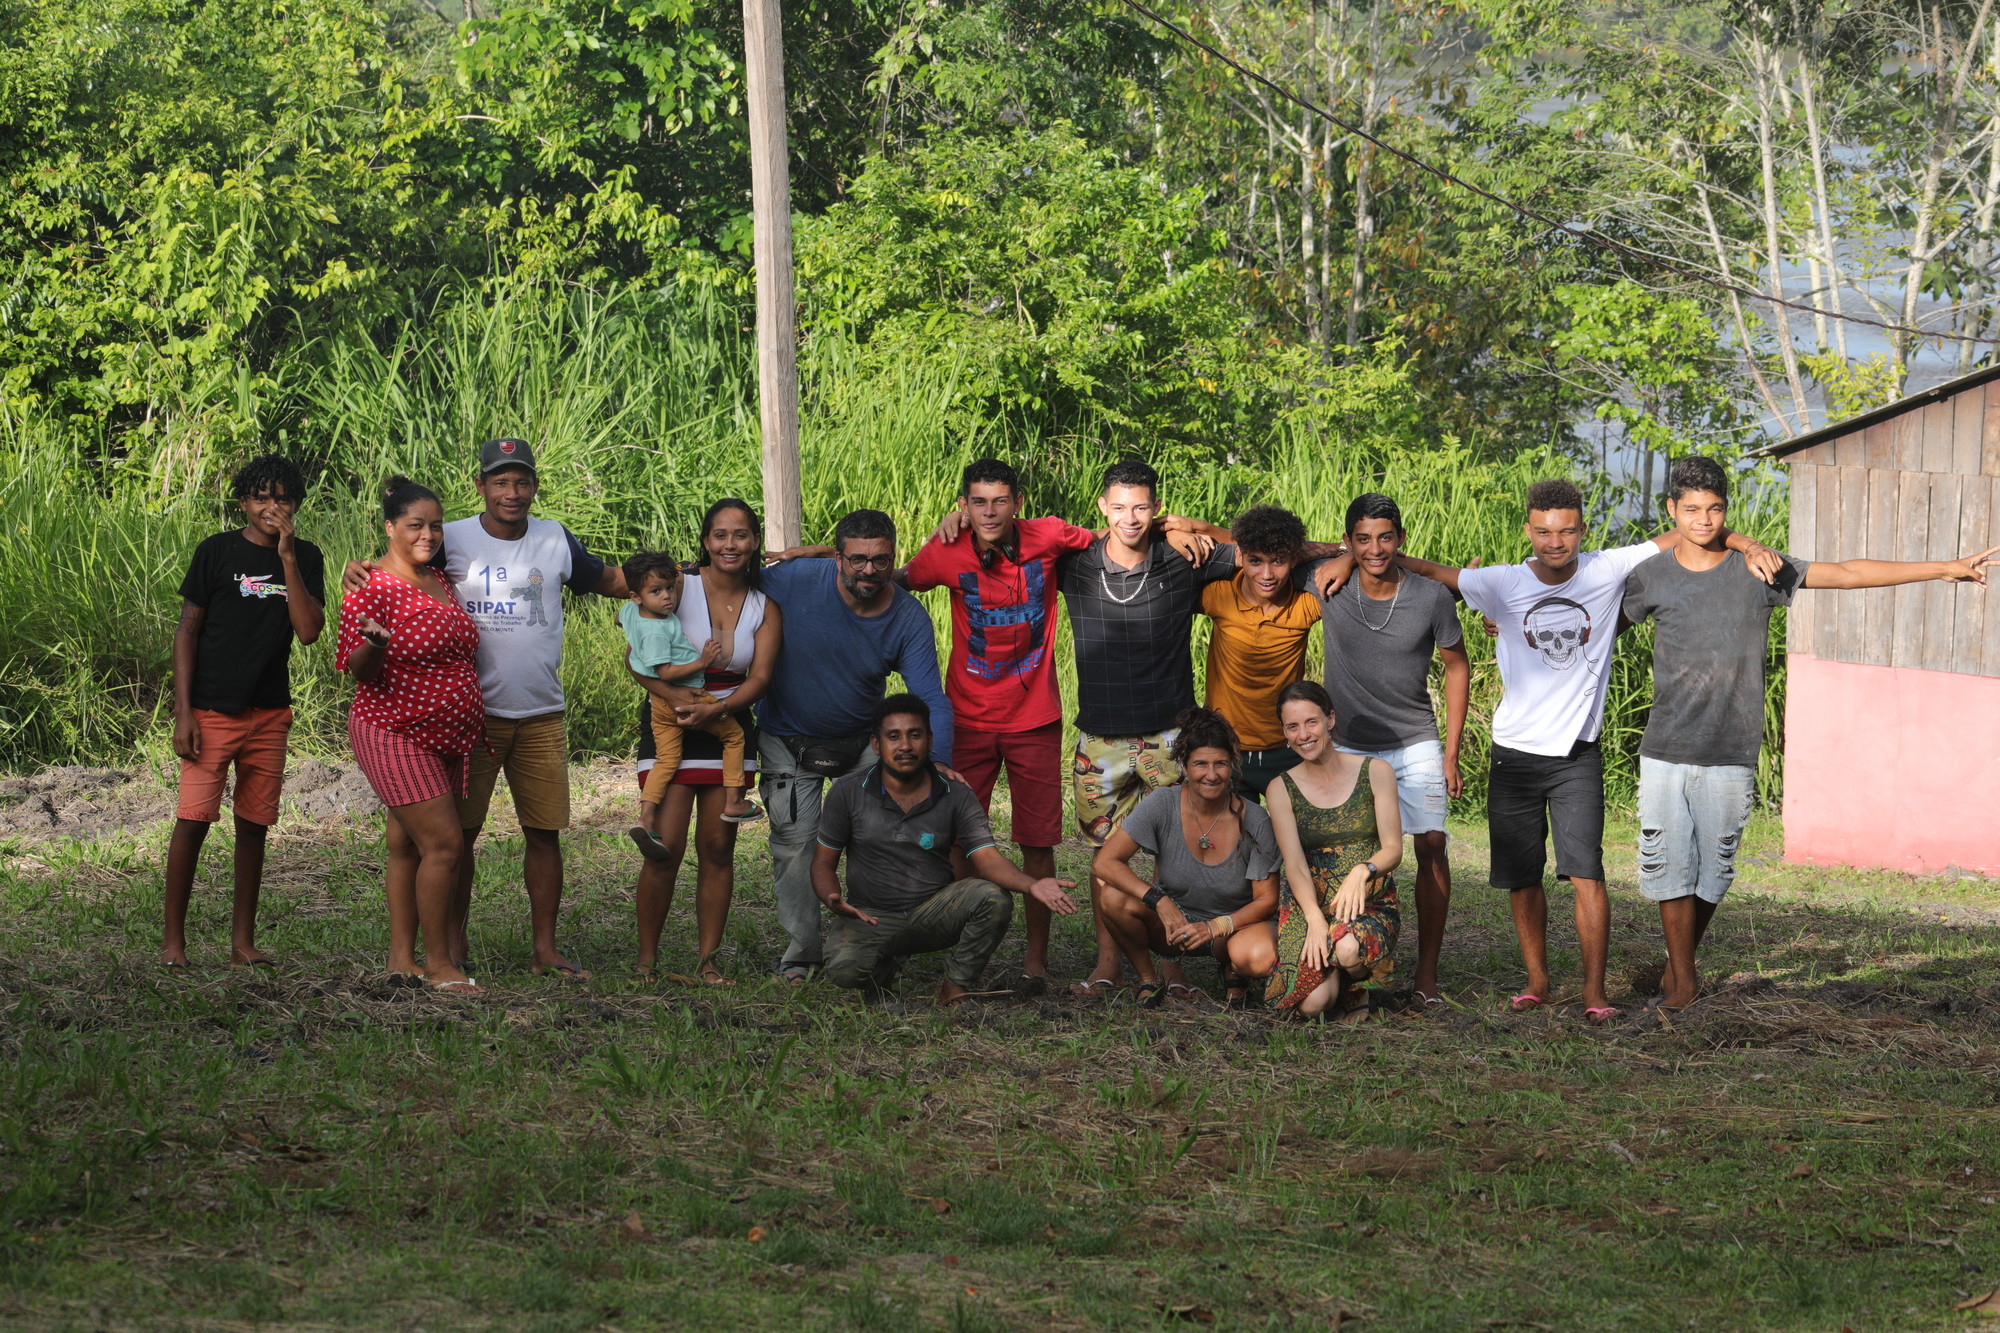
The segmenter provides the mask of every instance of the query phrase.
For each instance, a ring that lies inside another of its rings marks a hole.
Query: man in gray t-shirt
[[[1011,893],[1023,893],[1061,916],[1077,910],[1065,890],[1076,887],[1072,880],[1029,877],[997,849],[982,803],[967,784],[946,778],[931,761],[931,709],[919,695],[891,694],[878,706],[871,743],[877,762],[833,781],[822,805],[810,874],[814,893],[833,916],[826,933],[825,978],[835,985],[879,995],[889,989],[906,955],[949,951],[937,1002],[948,1005],[975,988],[1012,919]],[[952,850],[955,841],[979,877],[953,879]],[[842,855],[848,857],[846,898],[838,874]]]
[[[1643,895],[1659,903],[1669,959],[1660,1008],[1672,1013],[1695,1001],[1698,991],[1695,957],[1701,938],[1734,877],[1736,853],[1755,798],[1756,766],[1765,728],[1765,678],[1770,614],[1805,588],[1871,588],[1928,580],[1985,582],[1984,566],[1992,551],[1957,561],[1893,562],[1863,560],[1808,563],[1788,556],[1769,584],[1758,581],[1739,556],[1724,547],[1728,478],[1718,463],[1688,456],[1672,464],[1666,492],[1668,511],[1683,539],[1677,547],[1640,564],[1628,576],[1622,610],[1626,622],[1655,619],[1653,704],[1640,750],[1639,821],[1639,887]]]
[[[1453,592],[1438,583],[1401,568],[1395,560],[1405,538],[1399,507],[1386,495],[1371,493],[1356,498],[1347,510],[1345,538],[1355,575],[1329,597],[1322,594],[1326,689],[1333,702],[1338,747],[1343,751],[1382,759],[1393,768],[1404,831],[1412,836],[1416,865],[1414,884],[1418,924],[1418,961],[1412,983],[1416,1001],[1426,1007],[1442,1005],[1436,975],[1452,889],[1445,822],[1449,801],[1463,792],[1458,753],[1469,699],[1470,667]],[[1446,718],[1442,745],[1429,685],[1432,655],[1442,660]]]

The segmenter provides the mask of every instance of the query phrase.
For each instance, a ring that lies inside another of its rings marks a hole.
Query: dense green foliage
[[[215,497],[236,462],[270,446],[298,455],[319,483],[307,520],[341,556],[369,546],[365,493],[393,465],[425,475],[463,502],[466,452],[484,433],[526,432],[562,467],[542,507],[614,554],[643,539],[689,540],[690,517],[720,489],[757,495],[741,28],[735,9],[668,0],[503,0],[452,11],[415,1],[7,0],[0,57],[0,418],[13,579],[0,622],[0,765],[114,754],[148,734],[160,696],[176,554],[224,518]],[[1117,0],[826,0],[786,10],[809,512],[816,531],[844,504],[881,498],[919,532],[947,498],[954,462],[989,449],[1031,464],[1044,505],[1086,519],[1091,466],[1136,451],[1167,469],[1174,505],[1221,519],[1246,495],[1291,502],[1325,531],[1343,496],[1309,492],[1299,478],[1330,465],[1345,486],[1408,488],[1445,467],[1510,500],[1527,471],[1569,469],[1592,481],[1607,517],[1648,516],[1660,457],[1692,447],[1733,458],[1767,421],[1797,429],[1805,394],[1849,410],[1896,392],[1922,346],[1905,340],[1878,358],[1835,321],[1778,314],[1529,224],[1288,105],[1153,29]],[[1613,11],[1581,4],[1317,5],[1209,0],[1176,13],[1204,38],[1394,144],[1506,194],[1749,286],[1801,264],[1851,297],[1894,276],[1963,325],[1978,321],[1996,198],[1984,168],[1994,80],[1965,54],[1990,35],[1985,11],[1939,8],[1919,36],[1898,8],[1753,14],[1727,5]],[[571,661],[589,747],[618,744],[616,680],[582,650]],[[1432,547],[1451,558],[1514,559],[1511,510],[1496,499],[1478,540]],[[307,656],[308,732],[325,740],[338,686]],[[1638,724],[1636,683],[1614,722]]]

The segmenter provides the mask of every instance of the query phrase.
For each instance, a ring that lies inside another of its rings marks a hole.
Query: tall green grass
[[[342,341],[289,374],[293,398],[265,415],[285,424],[269,441],[305,462],[313,484],[299,527],[326,551],[330,570],[380,549],[373,487],[388,472],[404,472],[438,489],[452,518],[477,512],[472,451],[483,438],[516,433],[535,442],[544,479],[536,513],[568,524],[593,550],[615,561],[641,545],[692,554],[701,510],[721,494],[760,498],[753,346],[732,307],[700,295],[535,290],[449,296],[381,338]],[[104,762],[163,745],[175,590],[195,543],[235,520],[222,498],[232,460],[216,460],[205,486],[169,494],[45,420],[0,408],[0,602],[0,765],[12,771],[65,762]],[[839,514],[863,505],[890,512],[910,552],[951,502],[962,465],[988,452],[1015,461],[1028,481],[1030,508],[1096,526],[1096,477],[1124,442],[1099,436],[1037,437],[1001,421],[971,436],[946,428],[961,389],[949,364],[913,363],[888,380],[858,373],[839,343],[816,341],[804,352],[801,442],[807,539],[825,540]],[[1552,452],[1483,459],[1447,441],[1423,453],[1391,448],[1305,412],[1279,423],[1267,457],[1166,478],[1168,505],[1222,523],[1254,502],[1282,503],[1302,514],[1315,537],[1336,536],[1348,501],[1363,490],[1384,490],[1402,503],[1413,552],[1453,563],[1506,563],[1525,557],[1519,499],[1529,481],[1573,469]],[[584,753],[628,750],[636,697],[621,670],[615,608],[598,598],[570,599],[564,670],[573,744]],[[293,657],[299,745],[330,755],[343,747],[347,684],[332,671],[332,635]],[[1626,795],[1648,695],[1649,629],[1620,643],[1606,725],[1612,791]],[[1468,615],[1476,678],[1465,759],[1476,794],[1498,682],[1490,647]],[[1738,504],[1737,524],[1762,535],[1783,529],[1782,495],[1769,487]],[[928,596],[942,643],[949,629],[940,592]],[[1066,692],[1074,685],[1067,635],[1057,657]],[[1766,756],[1766,794],[1777,784],[1776,731]],[[1630,525],[1608,524],[1604,541],[1623,540]]]

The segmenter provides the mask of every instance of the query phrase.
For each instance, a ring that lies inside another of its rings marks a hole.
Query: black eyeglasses
[[[858,571],[863,570],[888,570],[893,562],[893,554],[868,555],[856,554],[843,554],[841,558],[848,568]]]

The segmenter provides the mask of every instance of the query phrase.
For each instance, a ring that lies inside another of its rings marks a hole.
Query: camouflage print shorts
[[[1111,832],[1150,791],[1180,782],[1180,770],[1168,753],[1177,735],[1176,729],[1158,733],[1116,737],[1098,737],[1080,733],[1072,761],[1076,815],[1083,834],[1094,845],[1101,846]]]

